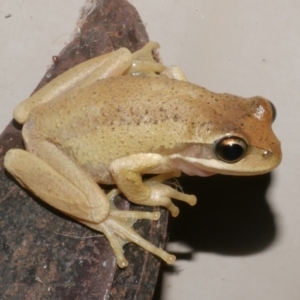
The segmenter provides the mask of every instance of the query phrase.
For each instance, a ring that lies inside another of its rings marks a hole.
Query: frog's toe
[[[160,212],[156,211],[152,212],[136,211],[121,210],[117,209],[114,203],[114,199],[117,195],[121,193],[119,189],[115,188],[116,189],[112,189],[106,196],[110,202],[111,208],[110,215],[115,217],[121,220],[125,221],[131,226],[139,219],[158,220],[161,216]]]
[[[115,217],[121,220],[129,222],[129,219],[131,219],[134,221],[129,223],[132,224],[139,219],[157,220],[159,219],[161,215],[160,212],[156,211],[154,212],[134,211],[126,211],[114,209],[113,208],[110,214],[110,215]]]

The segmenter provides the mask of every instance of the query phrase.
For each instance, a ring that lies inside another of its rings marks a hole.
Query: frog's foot
[[[171,79],[175,79],[183,81],[188,81],[188,80],[186,76],[182,70],[177,66],[171,66],[163,71],[162,74],[163,75]]]
[[[196,205],[197,199],[194,195],[188,195],[181,192],[173,188],[166,184],[161,183],[171,178],[180,177],[181,173],[179,170],[174,172],[170,172],[163,174],[158,175],[144,181],[144,184],[150,187],[151,190],[149,198],[141,203],[142,205],[157,206],[163,206],[167,208],[170,212],[173,217],[178,216],[179,212],[179,208],[173,204],[171,198],[183,201],[187,203],[192,206]]]
[[[182,193],[171,187],[165,184],[157,183],[152,182],[150,183],[145,182],[145,184],[150,186],[150,195],[147,200],[144,201],[139,204],[153,206],[163,206],[167,208],[170,212],[173,217],[174,217],[178,216],[179,212],[179,208],[175,205],[173,203],[171,199],[172,198],[174,199],[183,201],[193,206],[197,203],[197,198],[193,195],[189,195]]]
[[[170,211],[173,217],[176,217],[179,213],[179,209],[172,202],[171,198],[183,201],[191,205],[195,205],[197,201],[196,197],[193,195],[187,195],[163,183],[162,182],[169,178],[179,176],[180,172],[172,165],[172,161],[167,157],[152,153],[140,153],[117,159],[111,163],[110,171],[114,178],[117,185],[127,198],[129,200],[140,205],[157,206],[164,206]],[[155,174],[156,170],[166,170],[165,173],[155,176],[147,181],[143,182],[141,174]]]
[[[145,180],[144,183],[148,185],[152,185],[154,184],[163,182],[169,179],[179,177],[181,176],[181,172],[179,171],[175,171],[177,172],[169,172],[167,173],[154,176]],[[115,197],[120,194],[122,193],[119,188],[115,188],[111,190],[110,190],[106,195],[112,206],[115,207],[113,202]]]
[[[154,51],[160,47],[158,43],[149,41],[144,47],[137,51],[132,54],[132,60],[133,60],[132,64],[130,68],[126,70],[125,74],[137,76],[157,76],[157,75],[162,73],[166,68],[165,66],[158,62],[154,60],[153,55],[153,51]]]
[[[142,183],[150,187],[151,192],[149,198],[141,202],[136,201],[132,201],[141,205],[158,206],[163,206],[167,208],[170,212],[173,217],[178,216],[179,212],[179,208],[172,203],[171,198],[183,201],[193,206],[197,203],[197,198],[193,195],[188,195],[181,192],[173,188],[168,185],[161,183],[167,180],[173,178],[180,177],[181,173],[180,171],[173,171],[175,172],[170,172],[154,176],[146,180]],[[111,203],[113,203],[113,198],[117,195],[122,192],[117,188],[110,191],[107,196]]]
[[[95,230],[103,232],[108,239],[116,257],[118,266],[121,268],[128,266],[128,262],[125,257],[123,251],[123,245],[129,242],[133,242],[148,251],[163,259],[166,263],[171,264],[175,261],[176,257],[168,253],[162,249],[155,246],[143,238],[134,231],[132,227],[136,220],[141,219],[157,220],[161,217],[159,212],[156,212],[124,211],[115,209],[112,209],[107,219],[98,224],[96,224],[84,221],[79,221],[82,223]]]

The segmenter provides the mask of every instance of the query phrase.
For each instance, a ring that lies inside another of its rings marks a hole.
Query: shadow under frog
[[[189,177],[184,177],[179,181],[184,190],[197,196],[198,200],[197,204],[192,210],[183,205],[180,208],[181,212],[177,219],[170,219],[169,230],[170,234],[169,241],[180,241],[192,247],[195,252],[210,252],[219,253],[225,255],[248,255],[262,251],[273,243],[276,237],[276,225],[274,217],[266,197],[267,190],[271,183],[272,174],[268,173],[263,175],[250,177],[238,177],[218,175],[209,178]],[[178,259],[191,257],[192,253],[177,253]]]

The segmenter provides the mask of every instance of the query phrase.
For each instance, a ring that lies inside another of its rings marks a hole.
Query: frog
[[[55,78],[42,88],[17,106],[14,111],[14,120],[23,125],[22,132],[25,149],[10,149],[5,155],[4,166],[23,187],[51,206],[80,223],[104,234],[109,241],[115,255],[117,264],[121,268],[128,266],[123,249],[124,243],[133,242],[171,265],[177,258],[163,249],[152,244],[135,232],[132,226],[138,220],[143,219],[157,221],[160,217],[160,211],[119,210],[114,204],[114,197],[122,192],[130,202],[145,206],[163,206],[175,217],[180,213],[173,200],[179,200],[193,206],[197,200],[195,195],[189,195],[167,184],[166,180],[183,174],[203,177],[219,174],[242,176],[264,174],[278,166],[282,158],[281,146],[271,127],[276,115],[275,107],[271,102],[260,96],[245,98],[225,93],[215,93],[188,81],[183,71],[177,66],[167,67],[153,58],[153,51],[160,47],[158,43],[150,42],[134,53],[122,48],[81,63]],[[99,184],[117,186],[107,195]],[[145,174],[152,177],[145,179]]]

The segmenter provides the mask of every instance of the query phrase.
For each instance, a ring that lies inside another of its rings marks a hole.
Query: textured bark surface
[[[160,265],[160,261],[152,255],[132,243],[125,246],[125,255],[129,262],[129,266],[123,271],[116,266],[114,255],[108,242],[105,237],[77,223],[56,211],[21,188],[3,168],[3,157],[10,148],[23,148],[20,126],[12,121],[0,137],[0,227],[1,233],[0,240],[2,249],[0,259],[0,291],[1,299],[141,299],[151,299],[154,291]],[[121,47],[128,47],[132,52],[142,47],[149,39],[138,14],[133,6],[124,0],[110,0],[94,1],[90,0],[82,11],[78,27],[80,29],[73,39],[62,51],[59,55],[53,58],[53,64],[46,73],[36,89],[41,87],[61,73],[73,66],[85,60]],[[142,221],[137,222],[134,227],[137,232],[156,245],[163,245],[166,237],[167,213],[161,209],[162,217],[158,222]],[[118,196],[119,207],[126,209],[130,208],[128,202]],[[145,208],[132,206],[133,209],[144,210]]]

